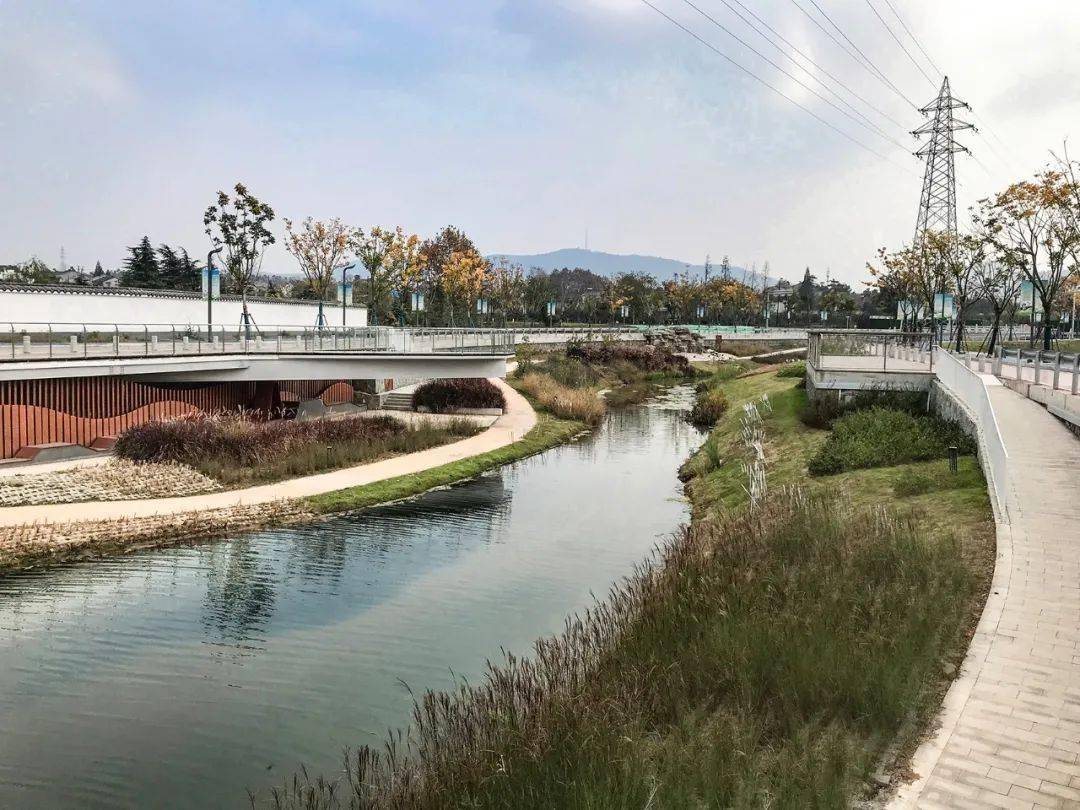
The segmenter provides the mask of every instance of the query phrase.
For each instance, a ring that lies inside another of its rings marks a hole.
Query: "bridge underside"
[[[240,409],[278,415],[304,401],[319,399],[328,406],[353,402],[358,393],[372,393],[396,386],[394,382],[443,377],[505,377],[506,356],[330,354],[231,356],[192,358],[147,358],[11,364],[0,368],[0,460],[32,456],[34,448],[54,444],[109,448],[112,438],[131,427],[153,419]]]

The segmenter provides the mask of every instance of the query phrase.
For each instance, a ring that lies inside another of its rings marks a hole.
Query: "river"
[[[311,772],[337,774],[345,746],[380,742],[387,729],[408,723],[412,690],[451,686],[455,676],[475,679],[502,649],[527,653],[535,637],[559,631],[566,616],[600,597],[688,515],[675,470],[700,442],[700,434],[681,419],[692,392],[680,386],[651,403],[615,412],[590,436],[462,484],[403,502],[299,527],[267,531],[198,546],[160,549],[0,576],[0,807],[228,807],[246,804],[246,789],[263,791],[305,763]]]

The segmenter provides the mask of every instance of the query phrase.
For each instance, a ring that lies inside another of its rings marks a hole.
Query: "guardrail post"
[[[23,352],[25,354],[31,354],[31,338],[29,334],[23,334],[22,338]]]
[[[998,346],[993,361],[992,360],[991,373],[995,376],[1000,377],[1001,373],[1002,355],[1003,350],[1002,347]]]
[[[1034,380],[1035,384],[1040,385],[1042,358],[1042,351],[1038,350],[1035,354],[1034,369]]]
[[[1059,380],[1061,363],[1061,353],[1059,350],[1056,354],[1053,375],[1053,382],[1052,389],[1057,390]]]
[[[1080,384],[1080,353],[1076,353],[1073,358],[1071,392],[1073,395],[1077,395]]]
[[[119,358],[120,354],[120,339],[118,325],[114,324],[113,346],[114,352],[114,356]]]
[[[51,359],[53,355],[52,334],[52,329],[50,323],[48,326],[48,357]]]
[[[70,348],[72,354],[76,354],[78,351],[78,336],[73,334],[69,336],[69,340]]]

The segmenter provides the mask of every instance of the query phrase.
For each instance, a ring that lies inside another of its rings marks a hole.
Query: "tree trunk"
[[[999,325],[1002,313],[996,308],[994,308],[994,320],[992,325],[987,353],[991,357],[995,351],[999,333]]]

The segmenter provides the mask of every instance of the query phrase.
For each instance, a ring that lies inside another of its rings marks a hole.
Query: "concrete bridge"
[[[122,430],[150,419],[242,408],[274,414],[308,403],[313,407],[349,405],[361,395],[373,395],[406,383],[435,378],[504,377],[507,359],[521,344],[553,345],[575,340],[642,340],[642,331],[632,328],[480,329],[266,326],[244,328],[183,324],[9,323],[0,325],[0,460],[42,458],[84,448],[106,450]]]

